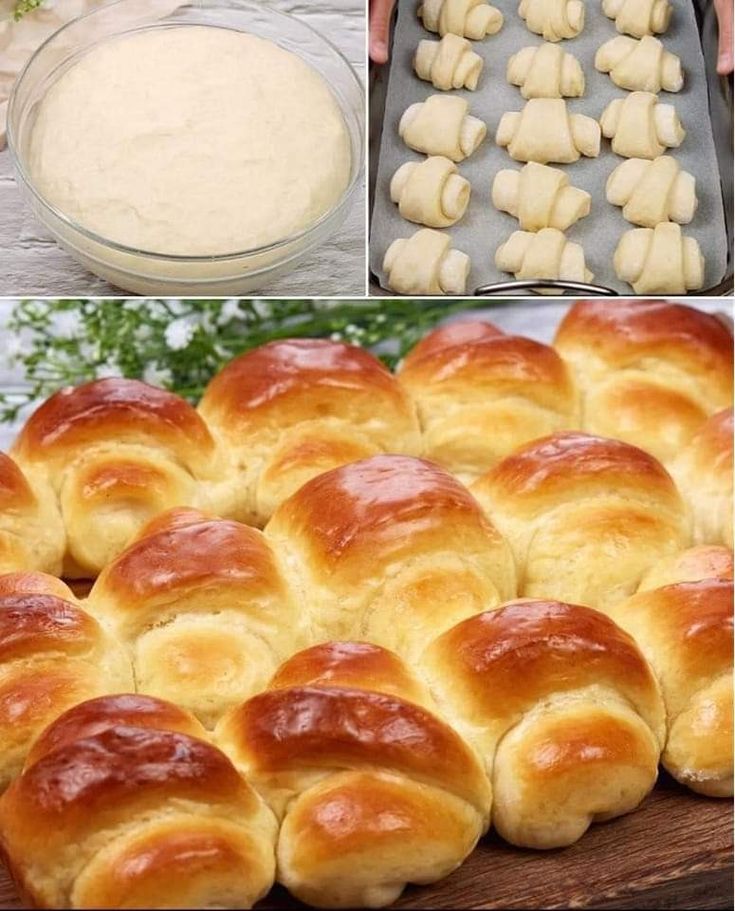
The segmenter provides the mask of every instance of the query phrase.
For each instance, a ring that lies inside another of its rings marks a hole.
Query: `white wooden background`
[[[9,151],[0,152],[0,296],[113,296],[121,293],[80,266],[50,238],[24,205],[13,178]],[[365,256],[365,181],[355,193],[347,221],[331,240],[311,253],[293,272],[278,279],[268,288],[258,289],[261,295],[290,297],[351,296],[365,294],[366,267]],[[316,29],[340,49],[356,70],[364,86],[366,81],[365,38],[365,0],[269,0],[270,6],[291,13]]]

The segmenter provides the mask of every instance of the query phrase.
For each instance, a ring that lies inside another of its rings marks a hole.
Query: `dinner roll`
[[[683,502],[667,471],[649,453],[620,441],[573,432],[561,432],[531,443],[513,453],[476,481],[471,489],[513,549],[519,573],[519,594],[532,598],[545,597],[602,608],[633,594],[645,572],[658,561],[685,548],[690,542],[689,519]]]
[[[515,572],[509,547],[465,488],[436,464],[402,455],[380,455],[329,471],[308,482],[279,507],[266,528],[266,535],[283,556],[297,590],[304,591],[315,639],[366,639],[388,647],[411,661],[435,635],[463,618],[495,606],[515,593]]]
[[[211,518],[194,510],[174,510],[156,518],[124,552],[101,572],[90,594],[89,605],[95,616],[110,624],[132,655],[138,691],[171,700],[194,713],[207,726],[213,726],[222,712],[263,688],[282,659],[305,644],[302,614],[284,578],[280,561],[260,531],[233,521]]]
[[[731,549],[717,545],[700,545],[666,558],[651,568],[644,576],[638,590],[643,591],[684,582],[693,582],[708,579],[733,579],[733,553]]]
[[[733,545],[733,409],[729,408],[715,414],[702,426],[672,464],[672,473],[684,497],[688,502],[694,518],[694,541],[698,543]]]
[[[249,908],[270,889],[274,876],[275,819],[260,799],[225,756],[212,745],[183,733],[119,724],[59,745],[29,766],[0,799],[0,846],[23,899],[44,908]]]
[[[569,368],[551,347],[524,337],[504,335],[486,322],[450,324],[431,333],[408,354],[399,374],[400,381],[416,402],[423,433],[423,454],[469,483],[522,444],[555,431],[579,425],[578,401]]]
[[[516,845],[543,849],[565,846],[579,839],[593,822],[606,820],[634,810],[656,783],[658,759],[665,737],[664,708],[654,675],[632,638],[602,614],[588,608],[551,601],[518,601],[468,619],[441,635],[425,652],[421,665],[445,714],[479,749],[493,784],[493,823],[502,837]]]
[[[611,617],[633,636],[651,663],[661,683],[668,719],[668,737],[662,759],[663,765],[675,778],[695,791],[712,797],[727,797],[733,794],[733,585],[729,580],[710,579],[697,582],[686,582],[639,593],[610,609]]]
[[[272,687],[226,715],[217,727],[216,740],[267,799],[281,820],[277,849],[278,877],[298,899],[323,908],[370,908],[386,906],[399,896],[406,883],[432,883],[453,871],[471,851],[489,823],[490,786],[478,757],[451,727],[413,696],[430,697],[398,657],[375,646],[362,643],[327,643],[295,656],[279,670]]]
[[[224,473],[215,443],[197,412],[183,398],[136,380],[110,378],[60,390],[37,409],[21,431],[12,453],[32,481],[41,480],[51,485],[59,503],[67,534],[67,556],[63,573],[69,577],[92,577],[125,547],[147,520],[168,507],[199,504],[204,492],[200,482],[217,483]]]
[[[312,477],[329,469],[384,451],[418,454],[419,432],[414,406],[389,371],[368,351],[348,344],[319,339],[293,339],[268,343],[233,360],[212,379],[203,396],[199,412],[233,455],[240,474],[241,496],[238,518],[259,525],[265,524],[277,505]]]
[[[592,300],[577,302],[572,306],[558,328],[553,345],[574,370],[583,396],[583,429],[589,432],[620,439],[638,446],[653,454],[668,467],[709,415],[733,404],[733,337],[723,323],[714,316],[681,304],[654,300],[630,300],[626,301]]]

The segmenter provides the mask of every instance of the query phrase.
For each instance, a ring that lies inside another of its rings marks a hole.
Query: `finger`
[[[386,62],[388,58],[389,23],[395,0],[373,0],[370,6],[370,17],[369,30],[370,34],[369,49],[371,59],[375,62],[381,64]]]
[[[718,19],[719,29],[718,59],[717,72],[722,75],[727,75],[733,71],[733,7],[732,0],[718,0],[715,5]]]

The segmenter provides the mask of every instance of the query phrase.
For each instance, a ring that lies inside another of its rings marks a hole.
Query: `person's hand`
[[[376,63],[382,64],[388,61],[388,48],[389,26],[391,16],[396,0],[370,0],[369,27],[369,56]]]
[[[714,0],[714,5],[719,27],[719,40],[717,72],[722,75],[733,73],[733,0]]]

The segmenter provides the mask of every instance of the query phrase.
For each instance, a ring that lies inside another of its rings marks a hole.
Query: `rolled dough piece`
[[[423,40],[419,43],[414,59],[414,68],[419,78],[431,82],[436,89],[445,90],[466,88],[475,91],[484,63],[482,57],[473,51],[471,42],[448,32],[440,41]]]
[[[684,140],[686,133],[673,106],[659,102],[656,94],[645,92],[633,92],[625,97],[613,100],[604,111],[600,120],[603,136],[612,139],[612,149],[615,153],[624,157],[633,158],[655,159],[664,153],[667,147],[678,147]]]
[[[479,40],[489,35],[499,32],[503,24],[503,16],[499,9],[492,6],[485,0],[423,0],[419,4],[417,13],[425,28],[442,36],[450,33],[475,40]]]
[[[541,98],[578,97],[583,95],[585,90],[585,80],[583,71],[579,62],[572,54],[564,52],[559,45],[546,42],[539,46],[525,47],[511,57],[508,62],[506,76],[509,83],[520,87],[522,96],[526,99]]]
[[[633,91],[642,91],[657,93],[661,91],[678,92],[682,89],[684,83],[680,57],[664,49],[663,44],[656,37],[646,36],[639,40],[622,35],[613,38],[603,44],[598,50],[595,57],[595,67],[601,72],[609,74],[613,82],[619,87]]]
[[[451,248],[451,238],[447,234],[427,228],[423,228],[414,233],[410,238],[401,238],[394,241],[386,252],[383,264],[389,288],[397,293],[423,295],[428,294],[464,294],[470,267],[470,259],[466,254]]]
[[[527,164],[519,171],[509,169],[498,171],[492,189],[492,200],[495,207],[516,217],[522,230],[533,232],[549,227],[564,231],[590,212],[591,194],[570,185],[568,176],[561,170],[532,162]]]
[[[435,228],[450,227],[462,218],[469,203],[471,188],[469,181],[460,175],[456,165],[447,158],[440,156],[430,156],[422,162],[407,162],[398,168],[390,182],[390,195],[393,202],[398,203],[401,216],[409,221]]]
[[[694,238],[683,236],[679,224],[669,223],[660,223],[654,228],[636,228],[624,233],[614,254],[614,267],[618,278],[629,283],[638,295],[683,294],[690,291],[700,290],[704,284],[704,260],[698,243]]]
[[[606,189],[607,200],[614,205],[623,207],[623,216],[631,223],[644,227],[653,228],[660,223],[671,221],[681,224],[687,224],[692,221],[698,205],[695,176],[681,169],[675,158],[668,156],[662,156],[651,161],[637,158],[628,159],[620,164],[608,178]]]
[[[604,14],[615,21],[618,32],[640,38],[647,35],[664,33],[668,28],[673,12],[673,8],[669,0],[602,0],[602,6]]]
[[[585,19],[585,5],[583,0],[521,0],[518,10],[519,16],[526,21],[527,28],[532,32],[543,36],[546,41],[556,42],[563,39],[574,38],[583,31]]]
[[[497,268],[502,271],[514,273],[517,280],[549,279],[590,283],[595,276],[586,268],[583,248],[578,244],[568,241],[562,232],[554,228],[545,228],[537,233],[522,231],[515,231],[506,242],[497,249],[495,260]]]
[[[484,122],[470,115],[468,101],[457,96],[439,95],[431,95],[423,102],[414,103],[408,107],[401,118],[399,125],[399,134],[410,148],[431,155],[441,155],[458,163],[473,153],[481,143],[488,131]]]
[[[506,112],[501,119],[495,136],[498,146],[507,147],[512,158],[524,162],[533,161],[543,164],[550,162],[571,163],[578,160],[580,156],[597,157],[600,149],[600,125],[592,118],[579,114],[569,114],[564,99],[530,99],[521,112]]]

